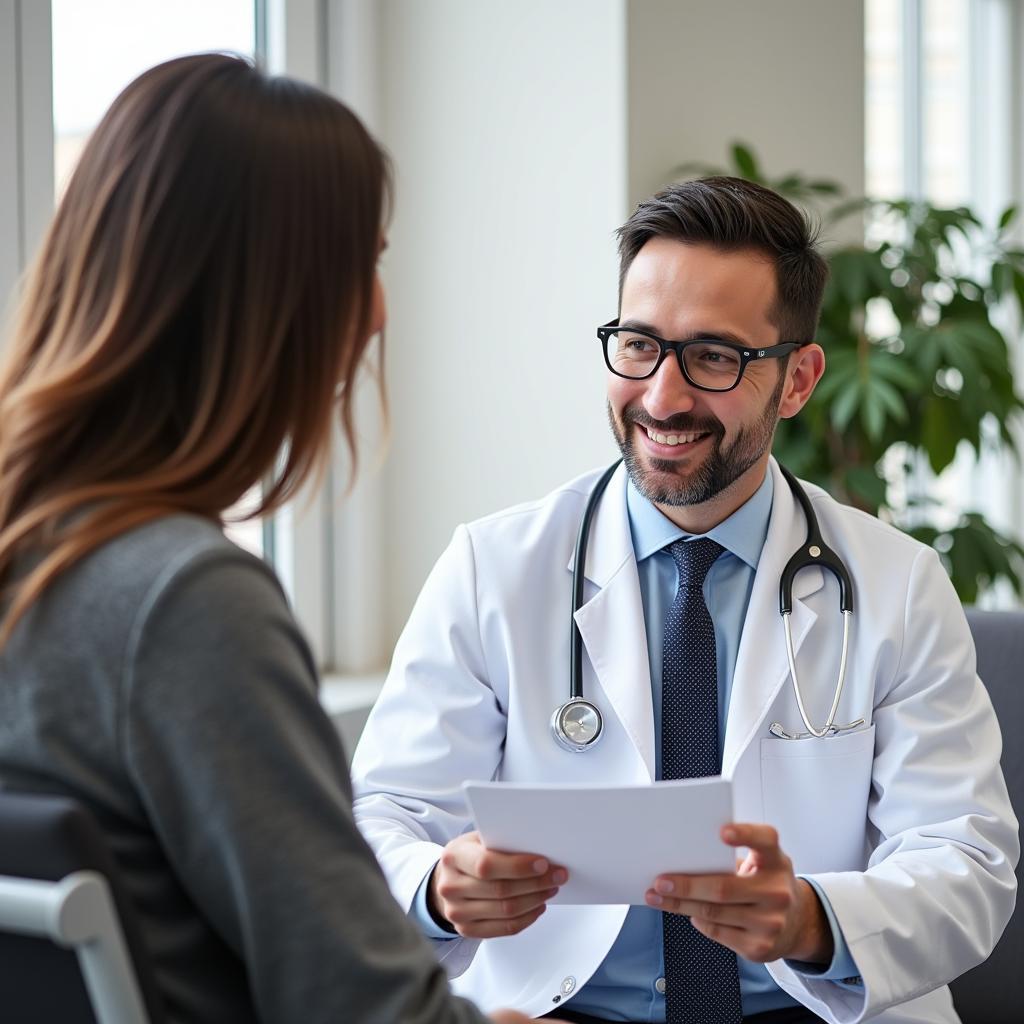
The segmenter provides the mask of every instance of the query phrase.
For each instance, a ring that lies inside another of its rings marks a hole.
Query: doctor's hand
[[[554,896],[568,877],[567,871],[534,854],[499,852],[485,848],[476,831],[458,837],[447,844],[431,876],[427,892],[428,906],[436,918],[448,921],[460,936],[478,938],[515,935],[533,924],[545,910],[547,901]]]
[[[491,1012],[490,1019],[496,1024],[532,1024],[534,1018],[530,1018],[523,1014],[513,1010],[500,1010]],[[544,1018],[550,1024],[565,1024],[558,1018]]]
[[[750,848],[734,874],[663,874],[645,895],[647,906],[689,917],[695,929],[750,961],[767,962],[783,958],[815,963],[829,963],[833,955],[832,935],[825,912],[812,886],[794,875],[792,863],[779,846],[777,831],[770,826],[759,824],[732,824],[722,829],[721,838],[730,846]]]

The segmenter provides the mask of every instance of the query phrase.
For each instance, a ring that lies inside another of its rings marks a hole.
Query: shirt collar
[[[754,495],[730,516],[710,530],[706,536],[714,540],[755,570],[766,538],[773,500],[773,481],[771,472],[766,472],[764,480]],[[676,540],[692,536],[673,523],[639,492],[629,478],[627,485],[627,507],[632,541],[637,562],[643,561]]]

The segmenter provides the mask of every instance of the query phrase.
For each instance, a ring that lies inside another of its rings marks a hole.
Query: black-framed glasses
[[[753,348],[718,339],[700,338],[688,341],[668,341],[642,329],[619,327],[617,319],[597,328],[597,336],[601,340],[606,364],[611,372],[626,379],[643,380],[655,374],[670,351],[675,354],[683,376],[692,386],[702,390],[719,392],[732,390],[738,385],[748,364],[759,359],[780,358],[801,347],[801,343],[787,342],[764,348]]]

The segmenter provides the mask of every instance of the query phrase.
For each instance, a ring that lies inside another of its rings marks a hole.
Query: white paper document
[[[527,785],[511,783],[465,783],[463,788],[472,814],[485,845],[490,849],[538,854],[567,868],[570,878],[551,902],[555,904],[644,904],[644,895],[659,873],[731,873],[735,870],[736,851],[722,842],[719,829],[733,820],[731,782],[719,777],[701,779],[665,781],[633,786],[585,785]]]

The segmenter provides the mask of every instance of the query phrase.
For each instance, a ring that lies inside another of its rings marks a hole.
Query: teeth
[[[648,428],[647,431],[649,438],[661,444],[666,444],[670,446],[692,443],[705,435],[698,433],[676,434],[664,434],[655,432]]]

